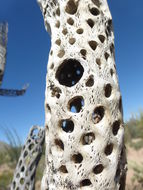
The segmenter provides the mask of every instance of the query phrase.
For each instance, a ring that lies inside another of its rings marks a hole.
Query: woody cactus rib
[[[116,190],[125,188],[126,158],[124,144],[123,140],[124,136],[124,132],[122,110],[122,104],[115,64],[114,55],[114,37],[112,23],[112,18],[106,0],[38,0],[42,11],[47,31],[52,34],[52,44],[48,64],[48,71],[46,79],[46,96],[45,100],[46,122],[46,167],[42,182],[42,190],[57,190],[81,189]]]

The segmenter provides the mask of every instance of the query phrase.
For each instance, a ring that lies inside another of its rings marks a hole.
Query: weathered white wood
[[[124,189],[125,176],[126,170],[126,160],[124,144],[123,140],[124,136],[124,132],[122,110],[122,104],[115,64],[114,53],[114,37],[112,23],[112,18],[106,0],[38,0],[42,11],[47,31],[51,33],[51,50],[49,56],[48,67],[48,71],[46,79],[46,95],[45,99],[46,121],[46,167],[42,182],[42,190],[66,190],[70,189],[107,190],[113,190]]]

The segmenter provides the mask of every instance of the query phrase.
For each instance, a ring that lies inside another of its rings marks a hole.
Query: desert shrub
[[[129,119],[130,120],[126,122],[125,127],[125,142],[126,142],[130,143],[132,139],[136,139],[138,138],[143,139],[143,112],[140,112],[139,115],[133,116]],[[142,141],[137,145],[136,146],[140,147],[142,145]]]
[[[143,190],[143,163],[141,164],[133,163],[132,166],[134,173],[133,179],[133,183],[136,182],[142,187]]]
[[[4,173],[0,175],[0,189],[3,190],[7,190],[9,185],[11,182],[13,175],[13,173],[11,172],[5,171]]]

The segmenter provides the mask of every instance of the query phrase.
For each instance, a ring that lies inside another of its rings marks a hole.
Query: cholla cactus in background
[[[44,142],[45,133],[45,129],[37,126],[35,126],[31,128],[25,144],[22,149],[20,157],[16,168],[10,190],[34,190],[35,188],[35,177],[37,166],[41,157],[42,153],[42,149]]]
[[[0,86],[2,83],[2,81],[5,67],[6,59],[7,41],[8,28],[8,24],[5,22],[1,23],[0,24]]]
[[[8,34],[8,24],[7,22],[4,22],[0,23],[0,86],[2,85],[2,82],[4,74],[5,67],[6,61],[7,48]],[[25,85],[21,90],[13,89],[2,89],[0,88],[0,96],[20,96],[24,94],[25,94],[25,93],[27,89],[28,85]]]
[[[121,96],[119,88],[115,64],[114,53],[114,37],[112,23],[112,18],[106,0],[38,0],[43,14],[46,28],[52,35],[52,45],[49,57],[47,78],[46,79],[46,96],[45,100],[46,120],[46,167],[42,182],[42,190],[70,190],[86,189],[91,190],[122,190],[125,188],[126,168],[126,159],[124,143],[124,133]]]

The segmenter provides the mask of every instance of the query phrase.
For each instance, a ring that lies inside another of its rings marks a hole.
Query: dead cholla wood
[[[35,188],[35,176],[37,167],[42,154],[42,150],[44,142],[45,133],[45,129],[37,126],[35,126],[31,128],[31,129],[27,139],[25,145],[24,145],[15,171],[13,180],[11,186],[10,190],[34,190]]]
[[[106,0],[38,0],[43,14],[46,28],[52,35],[52,45],[49,57],[47,78],[46,79],[46,96],[45,100],[46,122],[46,167],[42,182],[42,190],[62,190],[75,190],[79,189],[98,190],[122,190],[125,188],[126,168],[126,158],[124,144],[124,132],[122,110],[122,103],[117,76],[114,57],[114,36],[112,24],[112,18]]]

